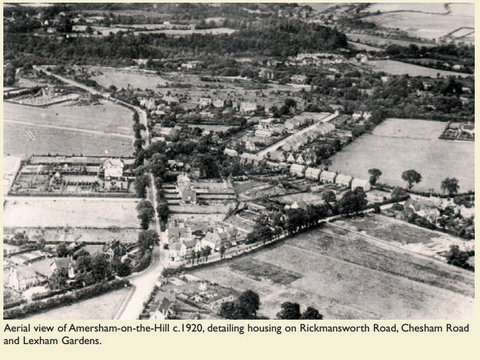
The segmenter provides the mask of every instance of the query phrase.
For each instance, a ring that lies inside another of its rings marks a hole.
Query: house
[[[197,199],[196,193],[194,189],[192,187],[190,178],[185,174],[181,174],[177,176],[177,187],[176,185],[177,191],[178,191],[182,201],[185,203],[196,203]]]
[[[259,124],[258,125],[258,129],[264,129],[262,130],[270,129],[272,128],[275,121],[275,119],[271,118],[267,118],[269,119],[264,119],[260,120]]]
[[[306,166],[297,164],[292,164],[292,166],[290,168],[290,174],[297,177],[303,178],[306,170]]]
[[[275,72],[269,69],[265,68],[261,68],[258,73],[258,77],[261,79],[270,80],[274,80],[275,78]]]
[[[238,152],[235,150],[227,148],[226,149],[225,147],[224,154],[229,156],[234,157],[238,156]]]
[[[119,159],[108,159],[104,162],[103,166],[104,172],[104,177],[107,179],[115,178],[119,178],[123,176],[123,170],[124,166],[123,162]]]
[[[334,183],[337,175],[335,172],[327,171],[322,171],[320,175],[320,181],[324,183]]]
[[[271,161],[280,162],[285,162],[286,160],[286,158],[283,152],[281,151],[272,151],[274,152],[268,153],[268,157]]]
[[[338,174],[335,180],[335,183],[338,185],[348,187],[350,188],[351,184],[353,179],[352,176],[345,175],[341,174]]]
[[[243,113],[248,113],[255,112],[257,108],[257,107],[256,103],[252,102],[241,102],[240,105],[240,112]]]
[[[304,165],[305,163],[305,162],[304,158],[302,154],[301,154],[297,157],[296,162],[298,164]]]
[[[167,240],[169,244],[180,243],[191,240],[194,238],[190,227],[180,226],[173,224],[173,226],[169,226],[166,231],[167,239]]]
[[[370,191],[371,187],[371,185],[369,181],[364,179],[354,178],[351,183],[351,189],[353,190],[357,188],[358,187],[362,188],[365,192],[368,191]]]
[[[208,98],[201,98],[200,97],[199,102],[200,107],[207,107],[211,105],[212,103],[212,99]]]
[[[352,114],[352,118],[356,121],[357,121],[361,119],[362,119],[363,113],[360,111],[356,111]]]
[[[415,199],[409,198],[405,203],[404,208],[407,215],[414,213],[419,216],[426,219],[431,222],[435,223],[440,215],[440,211],[435,204],[427,200],[423,199]]]
[[[216,108],[223,108],[225,105],[225,101],[221,99],[214,99],[212,103],[212,105]]]
[[[205,236],[201,241],[202,248],[208,247],[215,251],[220,251],[222,246],[227,247],[232,247],[232,242],[236,242],[236,236],[235,232],[231,229],[215,229],[215,230],[207,232]]]
[[[250,140],[247,140],[245,143],[245,147],[247,151],[254,152],[258,151],[257,150],[257,148],[254,142]]]
[[[255,131],[255,136],[257,137],[268,138],[274,136],[274,134],[275,134],[273,130],[268,130],[260,129]]]
[[[304,75],[303,75],[295,74],[297,75],[292,75],[290,78],[291,82],[297,84],[306,84],[308,79],[308,77]]]
[[[310,180],[317,181],[320,179],[321,169],[309,167],[306,169],[305,176],[306,178]]]
[[[158,296],[158,306],[153,312],[150,318],[150,319],[157,320],[164,320],[169,318],[169,316],[173,314],[172,307],[175,303],[176,302],[176,298],[175,294],[171,293],[162,293],[163,296]]]
[[[50,272],[49,276],[51,276],[55,271],[62,270],[67,270],[68,272],[68,277],[72,280],[75,276],[74,263],[73,259],[69,258],[53,258],[50,263]]]
[[[291,152],[287,158],[287,162],[290,163],[295,163],[295,158],[293,154]]]
[[[17,291],[22,291],[36,285],[44,279],[39,275],[32,269],[26,267],[19,269],[12,267],[9,273],[8,282],[6,278],[4,283],[9,285],[8,286]]]
[[[262,159],[255,154],[247,153],[242,153],[240,157],[246,163],[253,163],[258,162]]]

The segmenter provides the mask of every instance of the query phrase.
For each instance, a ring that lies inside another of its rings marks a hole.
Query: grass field
[[[165,86],[166,80],[155,74],[147,73],[139,71],[122,71],[118,69],[102,67],[99,68],[95,67],[95,70],[101,71],[102,75],[93,76],[92,79],[102,86],[107,88],[113,85],[118,89],[124,88],[126,89],[129,85],[136,89],[138,88],[143,89],[155,89],[158,85]]]
[[[400,29],[406,31],[409,35],[428,39],[437,39],[461,27],[474,27],[474,3],[451,3],[447,7],[440,3],[405,4],[393,4],[382,3],[370,5],[367,10],[371,12],[381,11],[381,14],[367,17],[365,20],[374,22],[382,26]]]
[[[387,244],[374,242],[351,233],[341,231],[330,225],[326,227],[301,234],[273,247],[223,264],[194,271],[193,274],[201,278],[238,291],[250,289],[257,292],[260,296],[261,302],[260,313],[273,319],[284,301],[298,302],[304,310],[308,306],[314,306],[328,319],[467,319],[473,317],[474,274],[436,261],[431,261]]]
[[[90,320],[113,319],[123,302],[126,300],[130,293],[130,289],[126,288],[120,290],[116,290],[103,295],[76,303],[72,305],[58,308],[24,318],[30,320],[79,320],[81,319]]]
[[[395,245],[415,252],[423,255],[433,257],[445,261],[445,259],[440,254],[450,250],[450,245],[457,245],[462,249],[471,248],[474,241],[469,241],[436,231],[432,231],[413,225],[407,223],[403,221],[385,216],[372,214],[362,218],[351,219],[347,221],[338,221],[334,224],[357,232],[390,242]]]
[[[136,209],[137,201],[133,200],[111,198],[61,198],[39,197],[9,197],[4,204],[4,212],[3,223],[5,227],[79,227],[108,228],[114,226],[125,228],[134,228],[139,226]]]
[[[379,72],[384,72],[388,74],[395,75],[423,76],[428,77],[436,78],[438,73],[441,77],[453,76],[458,76],[463,77],[474,76],[471,74],[435,69],[411,64],[393,60],[372,60],[368,62],[374,71]]]
[[[130,110],[115,104],[105,103],[98,105],[81,106],[77,105],[70,106],[58,105],[42,108],[21,105],[4,102],[4,154],[20,155],[24,154],[99,155],[113,154],[117,156],[128,156],[132,154],[133,148],[132,114]]]
[[[383,172],[379,181],[385,183],[396,186],[406,186],[401,177],[402,172],[409,169],[416,169],[422,176],[422,182],[415,185],[414,189],[426,191],[432,188],[439,192],[441,181],[447,177],[454,177],[458,179],[461,193],[474,189],[474,144],[468,142],[440,140],[435,138],[440,129],[438,122],[432,122],[428,128],[422,120],[418,125],[416,120],[408,120],[388,119],[371,134],[363,135],[331,158],[333,170],[359,177],[366,177],[369,168],[378,168]],[[409,129],[410,124],[415,129],[424,128],[423,132],[417,134]],[[417,136],[417,138],[409,138],[404,136]]]

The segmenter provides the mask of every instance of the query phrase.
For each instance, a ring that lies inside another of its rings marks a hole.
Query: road
[[[256,154],[258,157],[263,158],[269,153],[275,151],[282,146],[288,141],[293,138],[301,135],[306,133],[310,131],[319,125],[319,122],[315,122],[314,124],[307,127],[283,139],[260,151]],[[338,114],[334,113],[321,121],[320,123],[324,123],[328,122],[332,120],[338,116]]]
[[[140,273],[133,274],[128,278],[134,289],[134,291],[127,303],[120,309],[115,318],[126,320],[130,320],[137,319],[143,310],[144,302],[147,301],[167,261],[167,256],[166,252],[160,250],[163,242],[161,240],[160,244],[155,246],[152,253],[152,260],[150,266]],[[34,70],[42,71],[48,75],[52,76],[65,83],[91,93],[102,97],[109,101],[114,101],[109,93],[100,91],[92,87],[88,86],[76,81],[54,73],[45,69],[44,67],[34,66]],[[150,146],[150,134],[148,128],[148,120],[146,112],[143,109],[120,100],[114,100],[116,104],[122,105],[131,109],[137,113],[139,117],[139,122],[145,126],[145,130],[142,131],[142,137],[145,142],[143,148]],[[161,239],[164,239],[164,234],[162,234],[158,215],[156,211],[157,207],[156,192],[153,175],[149,172],[149,176],[151,181],[152,201],[155,211],[155,228]]]

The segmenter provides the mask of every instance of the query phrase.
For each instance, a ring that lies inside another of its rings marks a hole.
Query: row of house
[[[342,174],[338,174],[335,172],[320,169],[298,164],[293,164],[290,168],[290,174],[297,177],[301,178],[305,178],[313,181],[319,181],[323,183],[332,184],[336,184],[342,187],[347,187],[353,189],[359,187],[368,192],[371,188],[370,182],[367,180],[358,178],[354,178],[351,176]]]

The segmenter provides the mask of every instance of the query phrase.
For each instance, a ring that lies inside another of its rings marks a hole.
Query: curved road
[[[124,304],[114,318],[128,320],[138,319],[144,307],[144,302],[147,301],[167,261],[167,253],[159,250],[165,235],[161,231],[158,215],[156,212],[155,221],[155,228],[161,239],[160,244],[154,247],[152,254],[152,260],[150,266],[140,273],[133,274],[128,278],[134,288],[133,292],[125,305]],[[52,76],[65,83],[102,97],[108,100],[127,107],[136,112],[139,116],[139,122],[145,126],[145,130],[142,131],[142,136],[145,142],[144,147],[150,146],[150,136],[148,128],[148,120],[146,112],[142,109],[138,107],[119,100],[112,99],[109,93],[100,91],[94,88],[57,74],[51,72],[40,66],[33,66],[35,70],[42,71],[48,75]],[[157,207],[156,194],[153,175],[149,172],[149,176],[151,181],[152,201],[155,211]]]

